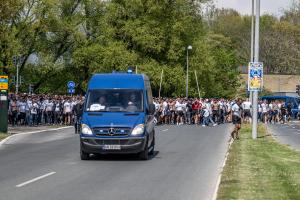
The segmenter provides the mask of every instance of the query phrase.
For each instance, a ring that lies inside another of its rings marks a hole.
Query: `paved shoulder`
[[[268,127],[271,132],[274,136],[280,143],[288,145],[296,149],[300,150],[300,123],[298,122],[293,122],[290,124],[283,124],[285,125],[279,124],[272,124],[268,125]]]

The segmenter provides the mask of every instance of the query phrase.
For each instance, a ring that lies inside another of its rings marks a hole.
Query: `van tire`
[[[89,160],[89,154],[81,151],[80,156],[82,161],[83,160]]]
[[[148,160],[149,159],[149,155],[148,142],[148,138],[145,145],[145,149],[141,152],[138,154],[139,158],[142,160]]]
[[[82,147],[80,147],[80,156],[81,160],[89,160],[90,156],[89,158],[89,153],[84,152],[82,149]]]
[[[155,144],[155,132],[153,132],[153,140],[152,141],[150,149],[151,147],[151,152],[150,150],[149,154],[152,155],[154,154]]]

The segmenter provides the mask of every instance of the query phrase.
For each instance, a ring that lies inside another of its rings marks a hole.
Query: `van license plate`
[[[103,150],[121,150],[121,146],[119,145],[104,145],[103,148]]]

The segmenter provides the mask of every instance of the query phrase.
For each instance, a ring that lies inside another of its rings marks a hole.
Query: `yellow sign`
[[[8,76],[1,76],[0,74],[0,90],[8,90]]]

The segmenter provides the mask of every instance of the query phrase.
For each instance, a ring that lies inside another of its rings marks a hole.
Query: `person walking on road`
[[[241,121],[242,123],[241,116],[241,111],[242,113],[241,105],[241,101],[239,98],[232,107],[232,115],[233,113],[232,121],[234,125],[235,126],[233,132],[232,130],[231,137],[234,139],[239,139],[239,131],[241,128]]]

